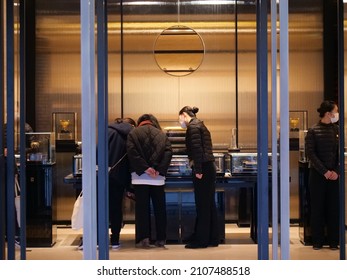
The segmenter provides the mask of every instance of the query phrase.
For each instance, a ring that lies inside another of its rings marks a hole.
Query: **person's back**
[[[110,171],[110,177],[127,186],[130,182],[129,164],[126,156],[123,160],[122,158],[126,153],[126,146],[127,136],[134,127],[129,123],[121,122],[119,123],[113,123],[108,126],[108,146],[109,150],[108,157],[108,164],[110,168],[114,166],[119,160],[121,160],[117,166],[118,167],[114,167],[115,171]]]
[[[138,121],[138,127],[129,133],[127,143],[127,148],[132,174],[132,183],[135,190],[136,200],[135,211],[136,247],[150,249],[151,228],[149,223],[150,219],[150,201],[152,201],[155,219],[156,237],[155,245],[158,247],[165,247],[166,237],[166,211],[165,192],[164,188],[165,184],[165,176],[171,160],[172,154],[171,144],[166,135],[161,129],[157,120],[152,114],[143,114]]]
[[[126,145],[128,135],[135,125],[135,121],[130,119],[123,120],[119,119],[114,123],[110,124],[108,127],[108,142],[109,152],[108,156],[110,169],[109,176],[109,213],[111,229],[111,243],[112,249],[118,249],[120,246],[119,240],[123,219],[123,212],[122,210],[124,191],[130,188],[131,181],[129,163],[127,156]]]
[[[134,149],[128,149],[129,156],[132,161],[131,168],[132,171],[136,172],[137,176],[143,174],[147,167],[152,167],[159,171],[160,175],[165,176],[167,171],[167,167],[170,162],[171,158],[171,149],[170,145],[166,136],[161,130],[151,125],[142,125],[133,130],[129,135],[130,142],[134,144]],[[136,153],[142,154],[140,160],[136,160],[137,156],[132,156]],[[165,154],[168,150],[170,154]]]

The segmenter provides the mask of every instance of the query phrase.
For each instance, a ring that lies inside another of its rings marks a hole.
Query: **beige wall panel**
[[[323,72],[323,61],[322,52],[315,52],[308,53],[306,52],[290,52],[290,64],[289,68],[290,74],[289,80],[290,106],[290,110],[308,110],[308,127],[312,126],[318,119],[318,114],[316,110],[318,108],[324,97],[323,92],[324,85]]]
[[[113,53],[108,55],[109,63],[108,69],[109,74],[108,79],[108,101],[109,119],[110,121],[116,118],[121,116],[121,84],[120,61],[120,54],[118,53]]]
[[[37,67],[36,101],[36,117],[37,121],[36,126],[36,131],[52,131],[52,112],[62,111],[69,112],[77,112],[79,117],[81,108],[80,91],[81,86],[80,75],[80,57],[78,54],[60,53],[43,54],[39,53],[37,56]],[[78,119],[78,123],[80,124],[80,119]],[[80,132],[78,129],[78,135]]]

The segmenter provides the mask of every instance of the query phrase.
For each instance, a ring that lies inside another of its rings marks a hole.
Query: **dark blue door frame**
[[[258,242],[258,260],[265,260],[269,259],[269,251],[268,247],[269,241],[268,233],[269,227],[269,220],[268,216],[269,210],[268,189],[269,191],[268,182],[268,73],[268,62],[267,21],[267,0],[257,0],[256,15],[257,35],[257,152],[258,158],[257,189],[257,208],[258,218],[257,220],[258,234],[257,238]]]
[[[21,246],[20,251],[20,255],[22,260],[26,259],[26,144],[25,128],[26,118],[25,120],[26,112],[26,57],[26,29],[25,25],[26,19],[26,0],[20,0],[20,18],[19,16],[20,23],[20,104],[19,102],[20,110],[20,164],[21,168],[20,177],[20,185],[21,189],[20,198],[20,225],[21,223],[20,232],[20,241]]]
[[[6,24],[7,28],[6,39],[6,61],[7,93],[7,119],[6,123],[7,129],[6,142],[7,146],[6,169],[7,176],[6,180],[7,198],[7,227],[8,257],[9,260],[15,260],[15,223],[14,186],[14,174],[15,170],[14,151],[14,131],[15,127],[14,120],[14,52],[14,5],[13,0],[6,0]]]
[[[340,260],[346,260],[345,237],[346,232],[345,211],[345,159],[344,155],[345,149],[345,134],[344,130],[345,126],[345,108],[344,104],[345,100],[344,95],[344,25],[344,16],[343,1],[339,0],[337,13],[338,13],[338,88],[339,112],[340,116],[339,121],[339,149],[340,159],[339,157],[340,169],[339,171],[340,175],[339,185],[340,191],[340,216],[339,214],[340,222]]]
[[[98,59],[97,70],[98,96],[98,179],[97,195],[98,197],[97,209],[98,217],[98,229],[99,259],[105,260],[109,259],[109,233],[108,196],[108,125],[108,63],[107,59],[108,55],[107,41],[107,0],[96,1],[97,27],[97,55]]]
[[[0,96],[0,260],[5,259],[5,209],[5,169],[4,146],[3,138],[4,136],[4,95],[2,89],[4,89],[4,60],[2,54],[0,57],[0,87],[1,91]],[[2,4],[0,7],[0,53],[4,53],[4,26],[3,22],[4,18],[4,12]]]

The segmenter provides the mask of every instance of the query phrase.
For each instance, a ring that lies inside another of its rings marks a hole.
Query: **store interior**
[[[152,113],[157,117],[164,131],[169,134],[172,128],[178,126],[178,111],[186,105],[199,107],[198,117],[204,121],[211,131],[216,162],[220,172],[217,187],[222,188],[221,195],[215,197],[220,203],[220,213],[225,234],[219,247],[190,253],[184,253],[184,225],[178,222],[179,231],[168,243],[166,251],[144,252],[134,248],[134,201],[124,199],[124,228],[121,234],[125,245],[117,252],[110,251],[110,259],[173,259],[177,258],[186,259],[257,259],[257,248],[254,205],[257,171],[239,168],[245,160],[257,163],[257,68],[256,1],[186,1],[176,0],[154,1],[108,1],[107,3],[108,32],[108,121],[112,122],[119,117],[130,117],[136,120],[143,113]],[[25,108],[25,120],[32,126],[34,133],[25,137],[40,143],[40,152],[45,156],[38,160],[53,163],[37,173],[35,164],[28,166],[27,178],[38,178],[44,192],[50,189],[51,200],[48,228],[27,230],[28,244],[26,251],[26,259],[83,259],[83,252],[76,248],[83,232],[70,229],[71,216],[76,198],[81,189],[81,158],[83,154],[81,85],[81,33],[80,0],[36,0],[27,2],[25,25],[26,34],[25,99],[21,101],[19,71],[20,67],[19,0],[14,7],[15,30],[14,47],[15,83],[14,87],[15,113],[21,114],[20,108]],[[306,201],[300,192],[300,176],[307,168],[303,141],[305,131],[319,120],[317,109],[324,98],[337,100],[337,65],[326,61],[337,61],[335,45],[326,43],[337,35],[330,32],[335,16],[327,17],[334,1],[290,0],[289,5],[289,76],[289,96],[290,138],[289,161],[290,183],[290,259],[339,259],[339,253],[328,250],[312,251],[302,209]],[[182,193],[182,185],[167,194],[167,200],[174,205],[183,198],[189,213],[193,195],[189,185]],[[19,147],[21,130],[18,125],[15,129],[15,147]],[[27,180],[28,189],[37,187],[37,181]],[[183,48],[179,61],[172,63],[172,59]],[[7,103],[4,95],[4,121],[6,121]],[[273,145],[269,126],[269,154]],[[46,236],[38,240],[35,236],[44,230]],[[280,88],[272,89],[269,81],[269,97]],[[276,68],[278,82],[281,69],[279,62]],[[172,174],[173,180],[181,176],[186,183],[188,177]],[[271,180],[271,155],[269,161],[269,172]],[[269,121],[271,120],[271,104],[269,104]],[[29,161],[39,161],[28,155]],[[272,39],[268,31],[269,45]],[[18,248],[15,257],[20,258]],[[272,57],[269,50],[268,61]],[[174,34],[178,30],[182,35]]]

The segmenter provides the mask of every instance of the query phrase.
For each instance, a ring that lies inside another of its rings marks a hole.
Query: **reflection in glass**
[[[160,68],[169,75],[178,76],[184,76],[192,73],[198,69],[202,62],[204,55],[204,44],[199,34],[194,30],[188,27],[176,25],[164,30],[158,37],[154,47],[154,55],[157,63]]]

